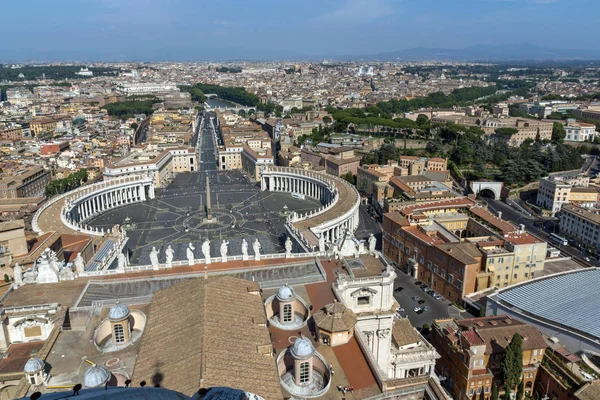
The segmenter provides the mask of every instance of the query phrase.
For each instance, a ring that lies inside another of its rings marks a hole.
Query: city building
[[[574,171],[567,171],[551,174],[546,177],[540,178],[536,204],[544,209],[548,210],[554,216],[561,208],[565,204],[570,203],[574,203],[584,207],[592,207],[596,205],[598,200],[598,188],[589,186],[590,180],[589,176],[580,172],[578,169]]]
[[[489,399],[492,391],[492,384],[496,385],[501,393],[505,390],[502,383],[500,366],[505,349],[516,333],[522,337],[523,365],[522,379],[524,383],[524,392],[528,395],[533,394],[533,389],[539,368],[546,349],[546,342],[537,328],[513,319],[505,315],[460,320],[452,319],[434,320],[431,337],[432,344],[441,356],[436,365],[436,371],[439,376],[445,379],[444,383],[455,399],[470,400],[475,397]]]
[[[600,251],[600,216],[597,211],[588,210],[579,206],[572,204],[565,204],[558,215],[559,219],[559,228],[560,234],[581,244],[585,248],[591,251],[596,252]]]
[[[43,197],[45,188],[51,182],[51,172],[40,166],[32,166],[19,169],[9,174],[6,172],[0,174],[0,199],[9,199],[26,198]]]
[[[580,142],[587,141],[593,141],[596,136],[596,125],[582,122],[578,122],[574,119],[568,119],[564,127],[566,135],[565,140],[570,141],[576,141]]]
[[[11,265],[14,258],[28,254],[28,248],[25,233],[25,227],[24,220],[19,220],[0,222],[0,268],[3,268],[9,265]]]
[[[198,170],[198,166],[197,153],[191,148],[172,148],[163,151],[144,149],[136,149],[126,156],[105,166],[103,175],[108,180],[119,177],[146,174],[153,174],[156,187],[163,187],[173,178],[176,173],[183,172],[193,172]]]

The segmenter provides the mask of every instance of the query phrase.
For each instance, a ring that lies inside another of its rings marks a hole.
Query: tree
[[[521,380],[518,386],[516,397],[516,400],[523,400],[524,392],[524,384],[523,380]]]
[[[562,143],[564,140],[566,136],[566,132],[563,124],[559,122],[554,122],[553,125],[551,138],[552,142]]]
[[[497,128],[495,129],[495,133],[502,136],[511,136],[517,133],[518,131],[518,129],[510,127],[500,127],[502,128]]]
[[[325,124],[328,124],[332,122],[332,121],[331,117],[327,116],[324,116],[322,119]]]
[[[498,386],[494,383],[493,382],[492,388],[490,400],[498,400],[499,395]]]
[[[350,172],[344,173],[346,174],[341,175],[341,178],[345,180],[349,183],[353,185],[357,184],[356,183],[356,176]]]
[[[130,128],[134,130],[134,131],[137,130],[138,126],[139,125],[135,122],[134,122],[130,124]]]
[[[426,114],[419,114],[416,119],[416,122],[419,127],[428,123],[429,119]]]
[[[503,358],[501,362],[501,367],[502,379],[509,391],[517,385],[521,379],[523,363],[522,346],[522,337],[517,333],[515,333],[512,338],[508,346],[505,348]]]

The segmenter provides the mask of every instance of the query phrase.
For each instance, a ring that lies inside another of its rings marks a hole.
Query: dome
[[[286,284],[286,285],[280,287],[277,293],[277,298],[281,301],[289,301],[293,300],[296,296],[294,291],[291,287]]]
[[[130,313],[128,307],[124,304],[117,301],[117,303],[110,308],[108,316],[110,320],[122,320],[128,317]]]
[[[102,386],[109,380],[111,375],[109,371],[105,367],[94,364],[86,371],[83,378],[83,386],[90,388]]]
[[[35,357],[31,357],[27,362],[24,367],[24,372],[27,373],[36,373],[44,369],[45,365],[45,362],[39,358]]]
[[[308,358],[314,354],[315,350],[309,338],[302,336],[296,340],[291,347],[291,351],[292,355],[296,358]]]

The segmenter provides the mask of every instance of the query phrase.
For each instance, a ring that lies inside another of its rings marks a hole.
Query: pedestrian
[[[340,393],[342,390],[342,389],[341,385],[337,385],[337,388]]]
[[[350,391],[353,395],[354,390],[353,386],[350,387]]]

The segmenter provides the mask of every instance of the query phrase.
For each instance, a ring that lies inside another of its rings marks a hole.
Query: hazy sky
[[[514,44],[526,42],[549,48],[600,48],[597,20],[600,10],[600,0],[211,0],[30,0],[24,1],[4,0],[2,6],[0,60],[29,59],[167,59],[194,60],[198,59],[266,57],[270,58],[372,54],[420,46],[456,48],[479,44]]]

